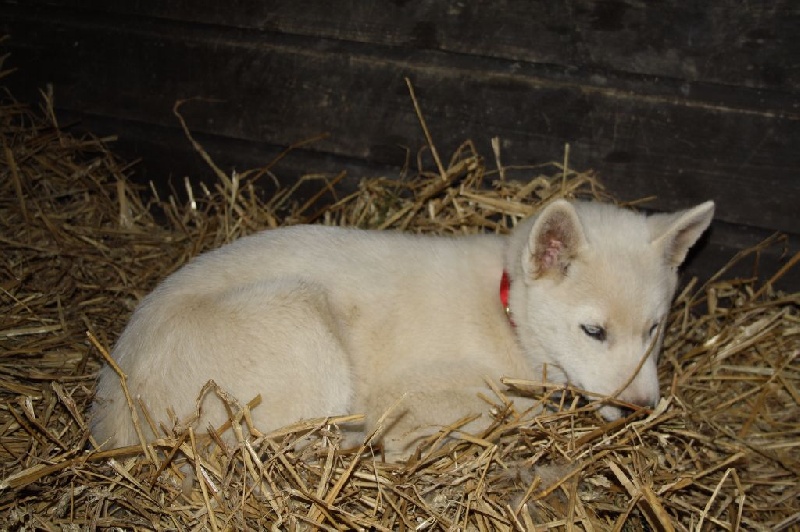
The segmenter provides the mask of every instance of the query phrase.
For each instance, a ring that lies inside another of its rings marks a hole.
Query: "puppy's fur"
[[[138,307],[111,355],[125,374],[132,397],[144,400],[156,421],[171,427],[168,407],[181,419],[194,413],[197,394],[209,378],[244,401],[261,394],[262,404],[252,411],[257,428],[268,431],[304,418],[365,412],[367,431],[396,402],[382,429],[384,445],[389,455],[402,456],[422,437],[467,414],[486,412],[486,406],[476,394],[488,391],[485,380],[509,376],[539,379],[546,364],[548,381],[570,382],[580,388],[640,405],[653,405],[659,397],[656,363],[665,318],[677,284],[676,269],[712,219],[714,207],[711,201],[677,214],[646,216],[608,205],[557,200],[516,228],[510,236],[433,237],[315,226],[298,226],[262,232],[200,256],[162,282]],[[116,372],[106,366],[100,373],[92,423],[93,436],[107,448],[138,442]],[[218,426],[228,419],[224,406],[212,393],[205,397],[198,427]],[[510,278],[510,320],[500,300],[499,284],[505,270]],[[620,415],[617,408],[606,404],[600,412],[610,420]]]

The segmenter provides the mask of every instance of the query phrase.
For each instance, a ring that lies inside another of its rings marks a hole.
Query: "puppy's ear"
[[[535,221],[529,236],[527,249],[523,256],[523,270],[529,278],[538,278],[546,275],[563,276],[574,259],[587,244],[582,225],[573,205],[564,200],[557,200],[546,207]]]
[[[689,250],[697,241],[710,224],[713,218],[715,206],[713,201],[708,201],[690,209],[670,214],[659,214],[648,217],[651,235],[651,245],[658,247],[668,265],[672,267],[678,267],[684,261]]]

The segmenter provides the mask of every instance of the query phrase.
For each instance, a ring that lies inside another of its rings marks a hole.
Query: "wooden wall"
[[[0,0],[0,33],[9,34],[10,63],[21,69],[10,81],[18,95],[34,100],[38,88],[52,82],[60,115],[99,132],[118,133],[122,151],[143,157],[140,175],[157,180],[208,173],[181,134],[171,110],[176,99],[201,96],[219,102],[194,102],[183,109],[189,123],[223,166],[243,168],[264,163],[289,144],[327,132],[328,138],[294,154],[284,164],[285,173],[348,170],[353,184],[360,175],[398,175],[406,153],[425,144],[403,78],[411,78],[438,147],[445,153],[469,137],[487,157],[491,137],[501,137],[506,164],[529,164],[561,159],[565,142],[571,143],[573,167],[596,168],[613,193],[625,200],[654,195],[653,209],[677,209],[712,197],[718,204],[718,220],[708,249],[698,260],[711,269],[737,249],[773,231],[789,232],[792,251],[800,247],[800,3],[790,0],[743,2],[731,0],[638,2],[621,0],[506,1],[406,0],[289,1],[285,0],[118,0]]]

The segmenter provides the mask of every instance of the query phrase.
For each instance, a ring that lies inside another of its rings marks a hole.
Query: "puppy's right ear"
[[[587,244],[582,224],[572,204],[565,200],[556,200],[545,208],[540,214],[535,221],[530,234],[526,251],[523,255],[523,270],[528,277],[533,279],[548,275],[563,276],[574,259]]]
[[[712,221],[716,205],[711,201],[707,201],[693,208],[670,214],[658,214],[648,217],[648,221],[652,235],[652,245],[658,248],[669,266],[676,268],[682,264],[689,250],[706,230]]]

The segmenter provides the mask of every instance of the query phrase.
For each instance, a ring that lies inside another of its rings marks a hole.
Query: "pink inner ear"
[[[564,247],[564,243],[560,240],[555,238],[549,238],[545,247],[540,256],[540,267],[544,270],[548,270],[559,264],[559,257]]]

